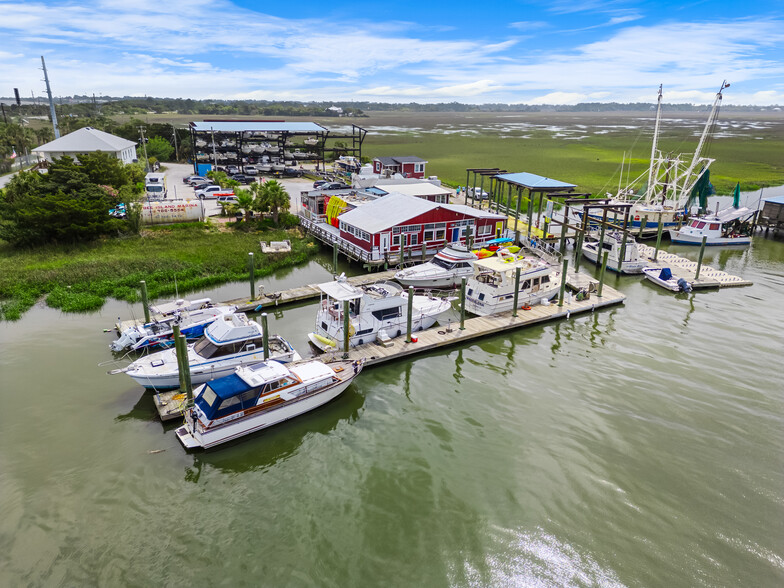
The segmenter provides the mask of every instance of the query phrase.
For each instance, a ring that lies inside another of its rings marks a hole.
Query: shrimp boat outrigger
[[[659,125],[661,116],[662,88],[659,88],[656,116],[649,169],[625,187],[621,188],[610,203],[632,203],[627,229],[642,231],[641,236],[654,236],[658,231],[660,222],[664,229],[678,229],[688,217],[688,204],[691,199],[698,196],[703,200],[711,193],[709,169],[715,159],[701,156],[707,139],[717,120],[723,92],[730,84],[724,81],[716,95],[712,108],[694,153],[689,161],[688,154],[664,154],[658,148]],[[601,221],[601,215],[589,213],[590,221]]]

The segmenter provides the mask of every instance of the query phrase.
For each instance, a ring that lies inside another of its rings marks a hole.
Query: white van
[[[166,181],[166,177],[165,173],[148,173],[145,177],[145,189],[146,195],[149,200],[156,200],[165,199],[167,195]]]

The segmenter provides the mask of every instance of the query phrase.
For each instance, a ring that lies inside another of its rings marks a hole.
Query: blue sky
[[[654,101],[659,84],[663,84],[665,102],[709,103],[725,78],[733,85],[725,93],[724,104],[784,104],[784,3],[780,0],[737,1],[511,0],[492,2],[437,1],[335,2],[260,2],[217,0],[109,0],[0,2],[0,95],[10,96],[15,86],[25,96],[44,94],[39,56],[44,55],[55,95],[84,94],[320,101],[357,100],[361,101],[568,104],[589,101]]]

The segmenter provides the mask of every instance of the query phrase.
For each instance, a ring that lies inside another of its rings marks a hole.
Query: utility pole
[[[60,138],[60,133],[56,115],[55,108],[45,63],[44,57],[41,55],[42,67],[45,78],[46,87],[50,108],[51,116],[55,138],[56,139]]]
[[[175,157],[176,161],[179,161],[178,146],[176,131],[176,130],[173,123],[172,122],[172,127],[173,135],[175,150]]]
[[[140,125],[138,128],[140,132],[141,142],[144,154],[145,160],[145,168],[147,173],[151,172],[150,171],[146,148],[146,140],[144,136],[144,131],[145,133],[146,128]]]

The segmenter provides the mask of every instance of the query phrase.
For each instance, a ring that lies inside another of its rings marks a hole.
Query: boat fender
[[[259,312],[262,308],[262,306],[264,305],[260,304],[254,309],[254,312]]]

